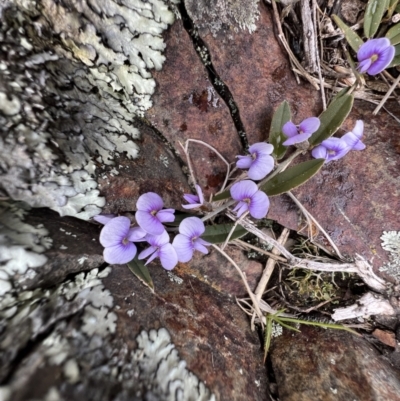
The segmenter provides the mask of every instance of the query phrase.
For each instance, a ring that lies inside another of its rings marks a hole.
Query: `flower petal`
[[[253,160],[251,156],[247,155],[248,156],[237,156],[238,160],[239,159],[236,163],[236,167],[243,169],[246,169],[250,168],[253,162]]]
[[[128,234],[131,222],[130,219],[124,216],[118,216],[109,221],[102,229],[100,235],[100,243],[105,247],[110,247],[115,246],[122,243],[123,240],[126,236]]]
[[[388,48],[391,44],[389,39],[387,38],[380,38],[376,39],[371,39],[366,42],[362,45],[360,47],[357,53],[357,58],[360,63],[364,60],[369,59],[373,56],[375,55],[379,55],[384,49]]]
[[[258,219],[264,218],[267,214],[269,209],[270,202],[268,197],[265,193],[261,191],[257,191],[253,196],[250,203],[249,208],[250,215],[255,218]]]
[[[304,120],[300,123],[299,128],[300,133],[305,133],[312,134],[317,131],[320,125],[320,121],[319,118],[315,117],[311,117]]]
[[[202,206],[202,204],[198,203],[196,204],[192,204],[184,205],[180,205],[185,209],[193,209],[198,208]]]
[[[93,217],[93,221],[94,220],[104,225],[106,224],[111,220],[116,217],[114,214],[109,214],[105,215],[98,215]]]
[[[131,227],[126,237],[129,241],[134,242],[139,241],[143,241],[147,233],[146,231],[139,227],[133,227],[132,229]]]
[[[197,195],[189,194],[184,194],[183,197],[189,204],[198,204],[200,201],[199,197]]]
[[[198,203],[203,204],[204,202],[204,198],[203,193],[201,188],[197,183],[195,186],[198,197],[200,202]]]
[[[212,245],[207,242],[199,238],[193,242],[194,249],[195,249],[200,252],[204,254],[208,254],[209,251],[208,250],[205,246],[206,244],[208,245]]]
[[[121,244],[111,247],[106,247],[103,252],[103,256],[105,261],[110,264],[124,264],[129,262],[135,257],[137,250],[136,246],[131,242],[129,242],[125,245]]]
[[[249,147],[249,153],[251,154],[256,153],[260,154],[264,154],[268,155],[272,153],[274,149],[273,145],[269,144],[265,142],[259,142],[254,144]]]
[[[395,54],[395,50],[394,46],[389,46],[389,47],[380,53],[377,60],[372,62],[370,68],[366,71],[370,75],[376,75],[383,71],[384,70],[389,66],[393,59]]]
[[[145,211],[138,210],[135,215],[136,220],[139,226],[148,233],[154,235],[160,235],[165,229],[161,222],[158,219],[158,218],[154,216],[150,213]]]
[[[286,137],[290,138],[295,136],[298,134],[298,130],[296,126],[293,122],[289,121],[283,125],[282,130],[283,133]]]
[[[194,250],[193,247],[192,242],[190,238],[182,234],[177,234],[179,235],[176,235],[172,243],[172,245],[174,248],[177,254],[178,259],[180,262],[185,263],[192,259]]]
[[[362,120],[357,120],[355,126],[352,131],[355,136],[359,139],[363,136],[364,126],[364,124]]]
[[[179,228],[179,233],[186,236],[191,239],[195,237],[199,237],[200,236],[204,233],[205,229],[204,223],[203,222],[200,218],[194,217],[188,217],[190,218],[186,218],[180,223]]]
[[[233,210],[233,211],[237,211],[237,217],[239,217],[249,209],[249,204],[245,202],[239,201],[239,202]]]
[[[257,192],[258,188],[256,184],[252,181],[248,180],[245,180],[238,182],[233,185],[230,190],[231,197],[235,200],[237,200],[241,201],[247,198],[251,198],[253,194]]]
[[[156,216],[160,222],[173,222],[175,219],[175,214],[174,216],[175,209],[162,209],[164,210],[160,210],[156,215]]]
[[[340,159],[341,158],[345,156],[349,151],[351,149],[344,140],[334,137],[332,137],[325,140],[320,144],[325,147],[326,147],[327,151],[327,155],[326,160],[327,162]]]
[[[146,241],[148,242],[152,245],[157,247],[161,247],[161,246],[170,242],[170,238],[167,232],[164,229],[164,232],[160,235],[152,235],[148,234],[146,237]]]
[[[158,211],[162,209],[163,207],[163,201],[161,197],[157,194],[152,192],[148,192],[140,196],[138,200],[136,205],[138,210],[150,212],[154,211]]]
[[[364,60],[359,63],[357,68],[359,72],[363,74],[364,73],[368,70],[372,63],[371,59],[369,58]]]
[[[157,247],[153,246],[151,246],[147,248],[140,252],[139,256],[138,254],[138,259],[143,259],[147,257],[157,251]]]
[[[260,180],[262,179],[273,170],[274,166],[274,158],[271,156],[265,154],[260,154],[257,158],[253,163],[248,172],[248,177],[252,179],[253,180]]]
[[[178,257],[176,251],[171,244],[170,245],[169,243],[162,246],[159,251],[159,256],[161,263],[162,267],[167,270],[171,270],[177,265],[178,261]]]
[[[285,142],[281,143],[285,146],[288,146],[299,143],[303,142],[309,138],[313,134],[307,133],[302,133],[288,139]]]
[[[327,148],[322,145],[318,145],[318,146],[313,149],[312,149],[311,153],[313,157],[317,159],[320,158],[325,158],[326,160],[327,154]]]

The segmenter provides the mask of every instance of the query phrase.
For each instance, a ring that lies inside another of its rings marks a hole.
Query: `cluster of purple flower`
[[[359,62],[358,69],[361,74],[366,72],[370,75],[377,75],[388,67],[391,63],[395,55],[395,47],[393,46],[388,38],[379,38],[375,39],[371,39],[361,45],[357,53],[357,58]]]
[[[173,269],[179,262],[186,262],[191,259],[195,250],[208,254],[206,246],[210,244],[199,237],[206,231],[202,220],[196,217],[191,217],[182,221],[179,227],[179,233],[171,244],[169,236],[163,224],[175,220],[174,209],[163,209],[163,200],[157,193],[149,192],[140,196],[137,202],[137,211],[135,216],[138,226],[132,227],[129,217],[109,215],[100,215],[93,218],[104,225],[100,235],[100,242],[104,247],[103,257],[106,262],[112,264],[124,264],[130,262],[136,256],[137,248],[134,242],[147,242],[150,246],[139,253],[138,258],[143,259],[149,257],[146,264],[158,257],[163,267],[168,270]]]

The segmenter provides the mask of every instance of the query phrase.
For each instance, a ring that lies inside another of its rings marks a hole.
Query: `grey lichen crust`
[[[396,232],[397,231],[384,231],[381,237],[382,242],[381,247],[389,253],[389,262],[380,268],[380,271],[385,272],[396,278],[400,281],[400,231]]]
[[[204,384],[191,372],[186,367],[186,362],[180,359],[178,352],[175,347],[167,330],[163,328],[158,330],[142,331],[137,338],[138,348],[133,355],[133,359],[139,364],[140,374],[139,379],[147,382],[150,389],[146,399],[153,399],[169,401],[181,400],[190,401],[215,401],[215,397]]]
[[[240,29],[247,30],[251,33],[256,30],[256,22],[259,16],[259,11],[258,6],[259,0],[185,0],[185,5],[189,15],[199,30],[210,31],[214,36],[225,26],[237,32]]]
[[[140,136],[133,120],[150,107],[155,85],[150,69],[160,69],[164,61],[162,33],[175,18],[166,1],[156,0],[127,0],[122,2],[110,0],[77,1],[71,0],[60,2],[52,0],[16,0],[0,4],[2,52],[0,56],[0,195],[23,201],[34,207],[48,207],[64,215],[87,219],[99,213],[104,202],[97,189],[96,168],[114,164],[113,158],[124,151],[130,159],[137,158],[139,150],[134,140]]]

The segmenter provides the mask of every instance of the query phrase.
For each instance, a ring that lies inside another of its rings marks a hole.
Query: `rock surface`
[[[360,400],[371,401],[400,400],[400,375],[394,371],[389,361],[385,359],[363,339],[347,333],[330,330],[315,329],[308,326],[301,327],[301,333],[297,333],[284,329],[282,335],[273,339],[270,355],[279,390],[279,400],[286,401],[319,400],[337,401]]]

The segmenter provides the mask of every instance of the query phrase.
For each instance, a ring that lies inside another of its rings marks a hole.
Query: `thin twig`
[[[197,143],[202,145],[208,148],[214,152],[226,165],[227,167],[227,171],[226,176],[224,182],[220,191],[223,191],[227,183],[230,172],[230,165],[227,161],[215,148],[203,141],[194,139],[187,139],[186,144],[187,142],[187,147],[189,142]]]
[[[245,242],[239,239],[234,240],[234,242],[235,243],[236,243],[243,246],[243,247],[247,247],[261,254],[263,254],[277,261],[283,262],[286,263],[287,261],[287,259],[262,249],[258,247],[251,244]]]
[[[235,268],[238,272],[244,284],[248,294],[252,301],[256,312],[261,321],[263,316],[257,301],[254,294],[250,288],[249,286],[246,278],[239,266],[235,263],[233,259],[217,246],[214,244],[211,246],[215,249],[225,257]]]
[[[310,219],[318,228],[324,235],[340,259],[344,259],[338,248],[327,232],[326,232],[316,219],[307,210],[295,196],[289,191],[288,190],[287,195],[294,201],[301,211],[305,216],[308,222],[309,222]]]
[[[386,93],[385,95],[379,104],[375,109],[372,114],[375,115],[376,115],[390,96],[400,81],[400,74],[395,81]]]
[[[249,212],[247,210],[245,213],[240,216],[238,220],[235,221],[225,241],[221,247],[222,250],[224,250],[230,239],[234,231],[239,223],[239,221],[247,216]]]

